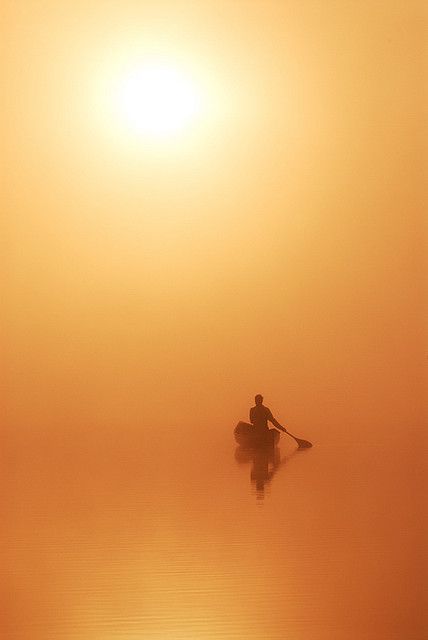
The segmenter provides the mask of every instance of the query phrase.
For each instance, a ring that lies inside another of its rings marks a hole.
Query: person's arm
[[[269,411],[268,418],[269,421],[278,429],[282,431],[287,432],[287,431],[274,417],[271,412],[272,411]]]
[[[249,413],[250,423],[253,424],[254,424],[254,408],[251,408]]]

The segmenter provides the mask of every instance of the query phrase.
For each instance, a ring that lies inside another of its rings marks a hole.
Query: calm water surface
[[[404,433],[401,439],[358,438],[358,433],[325,430],[325,437],[314,439],[309,428],[298,435],[315,440],[313,449],[298,452],[292,440],[282,437],[274,458],[257,461],[237,450],[229,429],[206,431],[197,450],[187,448],[177,430],[161,438],[122,434],[101,443],[87,438],[34,435],[29,439],[10,439],[7,458],[7,494],[6,503],[8,615],[5,639],[119,640],[142,639],[174,640],[228,638],[251,640],[394,640],[421,640],[426,637],[426,623],[423,619],[424,578],[423,493],[426,488],[422,453]]]

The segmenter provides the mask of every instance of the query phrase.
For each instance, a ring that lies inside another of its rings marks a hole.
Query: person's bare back
[[[259,394],[255,396],[255,406],[250,409],[250,422],[257,428],[261,430],[268,430],[268,422],[270,422],[278,429],[282,431],[287,431],[274,417],[270,409],[263,405],[263,397]]]

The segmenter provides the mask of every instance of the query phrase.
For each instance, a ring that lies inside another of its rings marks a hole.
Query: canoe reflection
[[[246,448],[238,446],[235,451],[235,459],[239,464],[252,463],[250,477],[251,483],[255,486],[256,494],[258,499],[263,499],[265,488],[271,481],[279,467],[285,463],[286,457],[281,458],[280,448],[271,446],[254,448]]]

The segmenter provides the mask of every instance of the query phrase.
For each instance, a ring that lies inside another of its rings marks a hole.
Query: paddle
[[[308,441],[303,439],[299,439],[289,432],[284,428],[282,430],[288,435],[294,439],[298,445],[299,448],[308,448],[312,447],[312,443]]]

